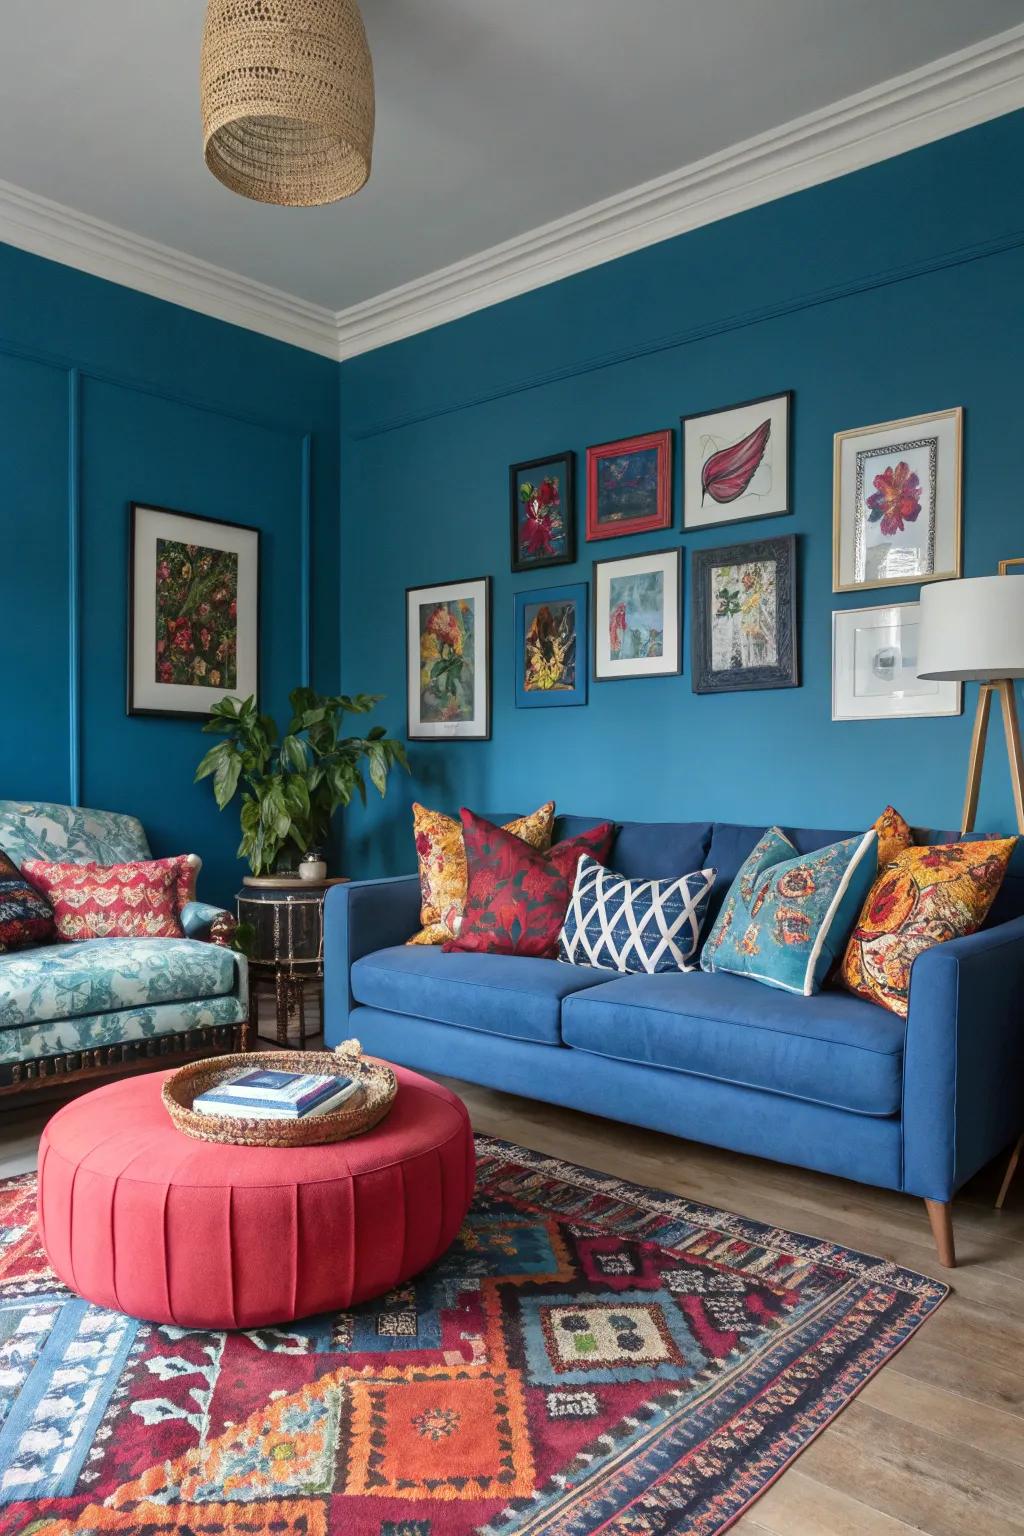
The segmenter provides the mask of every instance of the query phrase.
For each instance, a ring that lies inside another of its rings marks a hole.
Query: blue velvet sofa
[[[193,900],[181,909],[183,938],[101,938],[72,943],[58,942],[0,953],[0,1095],[53,1085],[54,1080],[111,1075],[246,1048],[249,1022],[247,966],[240,954],[206,941],[212,921],[222,910]],[[133,816],[42,802],[0,801],[0,846],[18,866],[33,857],[63,863],[117,864],[152,858],[143,825]]]
[[[693,1139],[924,1197],[941,1260],[954,1263],[950,1201],[961,1184],[1016,1137],[1024,1123],[1024,883],[1011,869],[987,925],[978,934],[932,948],[914,962],[908,1020],[835,988],[806,999],[731,974],[679,973],[623,976],[548,960],[443,951],[404,943],[418,927],[419,890],[416,876],[357,882],[331,889],[325,906],[326,1042],[356,1034],[367,1050],[394,1061]],[[608,864],[629,876],[663,878],[709,866],[717,868],[706,932],[737,870],[765,828],[722,823],[622,824]],[[852,835],[848,830],[784,829],[801,853]],[[556,841],[594,824],[591,818],[559,817]]]

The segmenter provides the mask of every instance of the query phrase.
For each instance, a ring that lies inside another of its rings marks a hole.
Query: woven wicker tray
[[[388,1114],[398,1089],[394,1071],[385,1063],[363,1057],[358,1040],[348,1040],[339,1045],[334,1052],[264,1052],[207,1059],[181,1067],[163,1084],[162,1099],[177,1129],[196,1140],[265,1147],[293,1147],[337,1142],[370,1130]],[[257,1068],[344,1075],[361,1078],[362,1088],[337,1110],[295,1121],[205,1115],[192,1110],[193,1099],[216,1084],[226,1082]]]

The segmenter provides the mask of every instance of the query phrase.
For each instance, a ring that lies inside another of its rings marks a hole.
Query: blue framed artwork
[[[514,633],[515,703],[520,708],[584,705],[587,701],[587,610],[588,590],[586,582],[517,593],[515,597]]]

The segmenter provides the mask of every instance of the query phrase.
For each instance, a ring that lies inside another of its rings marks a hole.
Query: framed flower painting
[[[833,590],[838,592],[955,578],[961,575],[961,538],[962,408],[958,408],[838,433],[834,439]]]
[[[587,448],[586,536],[588,541],[670,528],[672,521],[671,493],[672,485],[671,452],[673,432],[665,430]]]
[[[681,418],[683,461],[683,530],[722,526],[742,521],[784,515],[790,511],[790,428],[792,392],[788,391]]]
[[[682,666],[681,627],[681,551],[677,549],[593,563],[594,648],[594,680],[611,680],[679,674]]]
[[[259,530],[250,526],[132,502],[129,513],[129,570],[127,711],[129,715],[204,716],[224,695],[259,698]]]
[[[491,712],[490,687],[491,646],[490,641],[491,580],[490,576],[406,589],[408,738],[415,741],[466,740],[489,740]]]
[[[510,466],[511,569],[515,572],[574,562],[575,555],[575,454],[569,451],[550,457],[528,461]]]
[[[883,606],[833,611],[833,683],[832,716],[833,721],[960,714],[962,707],[962,683],[918,678],[919,602]]]
[[[587,701],[587,583],[569,585],[516,593],[515,598],[514,656],[516,669],[515,688],[515,705],[521,708],[584,705]]]
[[[693,691],[698,694],[798,686],[798,667],[796,633],[796,539],[793,535],[694,552],[692,570],[692,613]]]

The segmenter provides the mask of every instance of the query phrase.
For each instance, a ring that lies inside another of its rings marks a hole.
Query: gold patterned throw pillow
[[[909,825],[899,812],[889,804],[873,825],[877,834],[877,868],[881,870],[913,843],[912,831]]]
[[[414,803],[413,808],[415,842],[419,866],[422,929],[407,942],[411,944],[436,945],[455,938],[462,918],[468,883],[468,871],[461,821]],[[504,829],[539,851],[547,851],[550,846],[555,810],[555,802],[547,802],[531,814],[506,823]]]
[[[982,925],[1003,881],[1016,837],[904,848],[878,875],[847,945],[839,977],[845,988],[905,1018],[908,1014],[911,968],[918,954],[937,944],[972,933]]]

